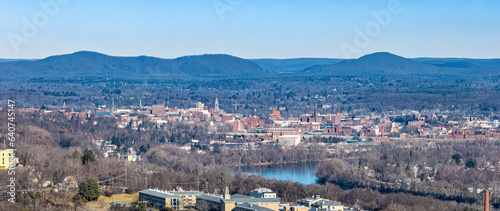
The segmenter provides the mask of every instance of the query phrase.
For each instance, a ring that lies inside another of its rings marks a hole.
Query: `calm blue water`
[[[319,168],[319,162],[305,162],[307,163],[289,164],[279,164],[260,166],[249,166],[237,167],[233,169],[233,173],[236,174],[240,173],[247,174],[259,175],[265,178],[273,178],[281,180],[288,180],[301,183],[305,185],[312,184],[316,184],[317,176],[314,174],[318,166]]]

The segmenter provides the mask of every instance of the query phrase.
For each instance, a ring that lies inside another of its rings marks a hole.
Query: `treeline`
[[[350,112],[356,114],[366,114],[372,112],[387,112],[407,109],[425,111],[437,109],[443,111],[447,110],[460,114],[464,113],[487,116],[498,119],[500,102],[497,97],[500,91],[498,79],[478,78],[471,80],[464,80],[421,78],[362,77],[340,76],[316,76],[306,77],[284,76],[279,78],[227,79],[199,81],[195,80],[162,81],[156,80],[143,81],[139,80],[85,80],[64,81],[64,82],[32,80],[23,84],[7,82],[0,82],[7,92],[0,94],[0,100],[5,100],[14,93],[19,102],[19,106],[39,108],[41,104],[51,108],[61,107],[65,100],[68,106],[77,110],[92,109],[99,105],[111,105],[113,101],[116,107],[128,107],[132,105],[139,105],[139,99],[146,106],[165,102],[167,106],[181,108],[194,107],[197,102],[201,102],[208,106],[213,107],[215,98],[219,99],[221,109],[230,112],[251,115],[267,116],[271,107],[275,108],[280,107],[285,109],[281,112],[283,117],[296,116],[313,110],[316,104],[320,113],[335,113],[338,106],[342,112]]]
[[[206,144],[213,140],[224,140],[242,143],[258,142],[256,138],[243,137],[227,137],[228,128],[221,127],[214,131],[210,131],[207,124],[197,124],[171,123],[159,125],[149,122],[144,122],[134,129],[129,125],[123,129],[116,128],[116,119],[99,117],[88,119],[81,119],[77,117],[68,118],[60,114],[47,115],[29,114],[21,120],[26,122],[26,132],[21,131],[23,136],[35,142],[49,146],[59,145],[60,147],[68,149],[73,147],[88,148],[92,149],[97,147],[90,144],[89,139],[103,139],[117,146],[115,154],[127,152],[131,147],[139,151],[145,158],[154,157],[155,162],[161,162],[161,152],[178,153],[178,147],[186,144],[191,145],[193,153],[185,155],[177,155],[181,157],[189,156],[191,160],[196,160],[204,165],[212,165],[235,166],[274,163],[293,163],[322,160],[331,156],[320,146],[312,144],[289,149],[285,149],[278,145],[262,147],[258,144],[242,150],[230,148],[223,145],[215,145],[212,150],[207,145],[191,144],[191,140],[195,139]],[[333,138],[327,138],[327,142],[337,142],[341,139]],[[43,134],[43,138],[33,137],[32,133]],[[312,140],[319,138],[315,136],[310,142],[321,142],[326,140]],[[200,150],[204,150],[206,154],[196,154]],[[96,153],[101,152],[96,148]]]
[[[45,91],[44,90],[43,95],[48,95],[58,97],[63,97],[74,96],[78,96],[78,94],[76,92],[72,91],[61,91],[57,92],[53,91]]]
[[[330,156],[322,147],[316,145],[306,146],[301,146],[289,149],[284,149],[280,146],[271,146],[259,147],[251,149],[231,149],[219,146],[218,149],[200,154],[193,150],[189,153],[179,150],[178,146],[170,145],[162,145],[151,149],[143,156],[148,162],[162,166],[166,166],[178,171],[192,172],[195,173],[200,171],[199,168],[213,165],[222,166],[238,166],[263,164],[297,163],[311,161],[319,161],[324,160]]]

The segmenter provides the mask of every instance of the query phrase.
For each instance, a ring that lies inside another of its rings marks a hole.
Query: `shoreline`
[[[310,162],[321,162],[331,160],[334,158],[324,158],[326,159],[318,160],[314,160],[302,161],[296,162],[298,161],[292,162],[282,162],[276,163],[270,162],[258,163],[248,164],[246,165],[242,164],[230,166],[228,167],[239,167],[256,166],[262,166],[271,165],[288,164],[298,164]]]

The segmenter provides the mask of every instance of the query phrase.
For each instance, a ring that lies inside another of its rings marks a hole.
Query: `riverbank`
[[[230,166],[228,167],[237,167],[254,166],[265,166],[272,165],[289,164],[298,164],[312,162],[322,162],[331,160],[334,158],[325,158],[327,159],[317,160],[311,160],[303,161],[297,162],[299,161],[291,162],[281,162],[277,163],[269,162],[253,163],[251,164],[242,164]]]

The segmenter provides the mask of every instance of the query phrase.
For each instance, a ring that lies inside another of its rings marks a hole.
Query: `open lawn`
[[[133,194],[116,194],[111,197],[101,196],[95,201],[89,202],[87,207],[91,210],[100,211],[108,210],[110,207],[110,202],[130,203],[139,199],[139,193],[135,193]]]

